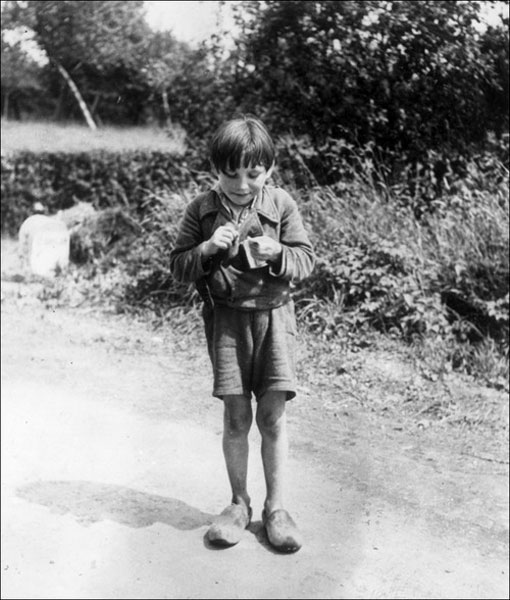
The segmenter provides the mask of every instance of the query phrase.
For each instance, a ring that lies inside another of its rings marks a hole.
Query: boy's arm
[[[297,204],[287,193],[284,193],[281,208],[281,220],[280,243],[282,248],[281,257],[272,267],[271,272],[274,276],[283,278],[294,282],[298,282],[306,278],[313,270],[315,259],[313,248],[310,242],[299,212]]]
[[[198,203],[193,202],[187,206],[183,219],[182,219],[175,245],[170,255],[170,268],[173,276],[176,280],[187,283],[196,281],[207,274],[207,265],[208,261],[203,257],[202,246],[205,243],[202,234],[198,212]]]

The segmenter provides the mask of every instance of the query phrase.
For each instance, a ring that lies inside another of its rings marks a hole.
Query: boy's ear
[[[271,176],[275,167],[275,164],[274,161],[270,168],[266,171],[266,179],[269,179]]]

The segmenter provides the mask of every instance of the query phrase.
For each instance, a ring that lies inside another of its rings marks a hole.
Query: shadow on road
[[[180,530],[192,530],[211,523],[214,515],[203,512],[177,499],[147,493],[123,486],[85,481],[41,481],[27,484],[17,488],[17,496],[27,501],[48,507],[53,512],[59,514],[71,514],[84,526],[104,520],[109,520],[135,528],[146,527],[158,522],[169,525]]]

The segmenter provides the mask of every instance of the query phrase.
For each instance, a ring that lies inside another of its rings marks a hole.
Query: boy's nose
[[[239,189],[241,192],[245,192],[249,191],[248,179],[241,179],[239,182]]]

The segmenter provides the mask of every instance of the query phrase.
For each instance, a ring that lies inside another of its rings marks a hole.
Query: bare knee
[[[286,402],[285,397],[285,393],[276,393],[278,394],[266,395],[260,399],[257,406],[256,420],[259,431],[263,434],[274,436],[278,435],[285,423],[285,408]]]
[[[273,437],[277,436],[281,429],[283,425],[283,416],[278,416],[269,412],[270,413],[263,412],[265,413],[258,413],[256,419],[258,428],[262,435],[267,435]]]
[[[224,432],[231,437],[243,436],[248,434],[252,424],[253,418],[250,400],[242,396],[234,397],[225,398],[224,403]]]

